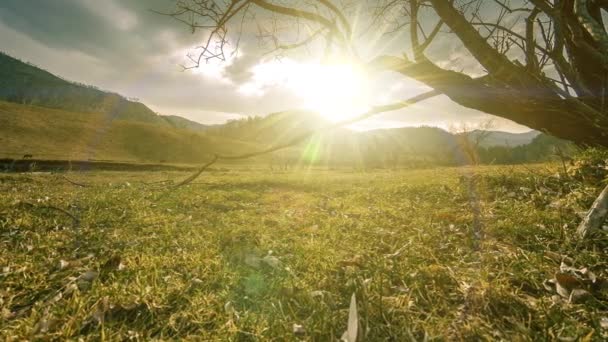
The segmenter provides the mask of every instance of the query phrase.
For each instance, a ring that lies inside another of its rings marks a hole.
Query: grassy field
[[[346,329],[352,294],[357,300],[360,341],[457,340],[602,340],[608,337],[608,303],[605,286],[608,240],[605,235],[584,243],[573,238],[579,212],[591,204],[598,187],[577,185],[555,175],[557,168],[548,164],[526,167],[447,168],[430,170],[357,172],[316,170],[287,172],[239,171],[207,173],[191,185],[168,192],[161,187],[186,177],[187,173],[150,172],[146,173],[0,174],[0,336],[7,340],[44,339],[126,340],[177,339],[250,341],[259,340],[338,340]],[[558,272],[596,275],[585,296],[559,296],[550,282]],[[67,182],[64,176],[86,188]]]
[[[12,103],[0,101],[0,158],[10,158],[21,159],[24,154],[32,154],[35,159],[86,160],[109,160],[113,161],[157,163],[161,161],[171,163],[194,163],[203,162],[209,159],[209,153],[228,153],[232,151],[241,151],[245,152],[260,149],[259,145],[215,136],[205,136],[197,132],[134,121],[119,120],[108,114],[74,112]]]

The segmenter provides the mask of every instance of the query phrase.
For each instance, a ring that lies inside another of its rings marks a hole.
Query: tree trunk
[[[490,75],[475,79],[461,73],[442,69],[424,58],[415,63],[397,57],[383,56],[375,59],[371,64],[372,67],[392,70],[417,80],[441,92],[460,105],[511,120],[521,124],[582,145],[608,147],[608,116],[597,116],[597,112],[579,99],[560,97],[539,80],[527,74],[523,67],[516,66],[509,75]]]

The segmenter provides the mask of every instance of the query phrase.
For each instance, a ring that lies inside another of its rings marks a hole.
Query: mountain
[[[307,111],[295,110],[274,113],[261,117],[258,116],[245,118],[238,120],[232,120],[224,124],[209,128],[207,134],[213,134],[237,140],[248,141],[265,144],[274,144],[283,143],[295,137],[310,131],[329,125],[329,122],[317,113]]]
[[[200,132],[201,132],[218,125],[206,125],[186,119],[182,117],[173,115],[162,115],[161,117],[173,127],[175,128],[182,129],[190,130]]]
[[[209,160],[212,154],[232,155],[257,151],[286,142],[309,131],[318,129],[326,124],[321,118],[306,112],[286,112],[273,114],[263,118],[251,118],[217,126],[199,127],[200,131],[184,128],[160,126],[156,124],[131,120],[119,120],[102,113],[82,113],[0,101],[0,157],[20,158],[29,153],[36,159],[103,160],[136,162],[199,163]],[[235,162],[245,164],[268,163],[285,166],[306,165],[323,165],[331,167],[414,167],[463,164],[469,161],[459,146],[457,137],[439,128],[433,127],[411,127],[358,132],[342,129],[329,130],[315,135],[294,146],[263,157]],[[551,153],[553,146],[562,146],[563,142],[542,134],[534,138],[531,144],[514,147],[496,146],[481,149],[481,161],[489,163],[516,163],[541,160]]]
[[[403,127],[405,128],[384,129],[359,132],[348,131],[336,134],[329,132],[321,139],[326,142],[326,146],[320,149],[320,158],[331,164],[350,164],[355,159],[361,166],[384,167],[392,167],[400,165],[447,164],[458,163],[460,156],[455,137],[451,134],[437,127]]]
[[[208,160],[212,154],[234,155],[251,152],[286,143],[311,131],[315,131],[332,124],[316,113],[304,111],[288,111],[230,121],[222,125],[203,125],[178,116],[163,116],[155,113],[142,103],[91,86],[70,82],[34,66],[0,53],[0,156],[19,158],[31,154],[37,159],[105,160],[141,162],[198,163]],[[342,128],[322,131],[294,146],[253,160],[237,161],[242,163],[269,162],[286,164],[368,167],[451,165],[466,163],[470,160],[463,151],[461,137],[435,127],[412,127],[357,132]],[[469,133],[469,139],[482,141],[479,149],[484,161],[491,162],[527,161],[540,156],[558,143],[534,131],[518,134],[495,131],[474,131]]]
[[[380,167],[405,163],[418,165],[428,163],[449,164],[462,159],[458,151],[455,136],[441,129],[434,127],[409,127],[358,132],[343,128],[337,128],[321,132],[293,147],[274,154],[275,159],[287,164],[312,163],[333,166],[356,165],[363,167],[375,166]],[[230,139],[260,144],[267,147],[284,144],[308,132],[318,130],[331,124],[327,120],[313,112],[301,111],[287,111],[271,114],[265,117],[253,117],[232,121],[224,125],[214,127],[206,131],[206,135],[215,135]]]
[[[116,93],[101,90],[95,87],[68,81],[30,64],[7,55],[0,53],[0,100],[10,102],[82,113],[103,113],[111,119],[126,120],[153,124],[164,127],[186,128],[186,126],[199,127],[197,123],[181,118],[160,116],[142,103],[128,99]]]
[[[36,159],[103,160],[139,162],[196,163],[208,161],[213,153],[229,154],[235,151],[257,151],[260,147],[254,144],[226,139],[216,136],[206,136],[195,131],[162,126],[152,123],[129,120],[118,120],[103,113],[82,113],[0,101],[0,156],[20,159],[23,155],[30,154]]]
[[[566,151],[573,151],[570,143],[533,131],[522,133],[513,133],[497,131],[474,131],[467,133],[472,145],[467,144],[463,145],[462,135],[454,134],[437,127],[407,127],[358,132],[340,128],[321,132],[293,147],[273,154],[274,162],[285,165],[308,165],[312,163],[334,167],[343,166],[352,166],[364,168],[373,167],[456,165],[468,164],[475,159],[467,145],[473,147],[480,155],[480,161],[491,163],[515,163],[544,161],[551,158],[552,150],[556,147]],[[312,130],[316,130],[330,124],[317,114],[303,111],[273,113],[265,117],[253,117],[234,121],[207,130],[205,134],[269,146],[279,145]],[[480,139],[479,146],[475,147],[475,139]]]
[[[484,147],[501,146],[508,146],[512,147],[530,144],[536,136],[542,133],[533,130],[528,132],[520,133],[514,133],[499,131],[489,131],[475,130],[468,133],[470,137],[473,141],[481,136],[480,146]]]

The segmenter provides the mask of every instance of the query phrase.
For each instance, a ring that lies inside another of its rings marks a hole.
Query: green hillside
[[[199,163],[209,159],[212,153],[232,155],[255,151],[285,141],[326,124],[322,119],[309,113],[296,112],[272,114],[266,117],[243,120],[203,130],[190,126],[186,129],[152,123],[117,119],[107,113],[75,112],[0,101],[0,157],[20,158],[29,153],[36,159],[108,160],[115,161],[185,163]],[[364,132],[355,132],[344,129],[336,129],[314,137],[292,148],[257,159],[282,164],[320,164],[330,166],[393,166],[414,160],[422,160],[445,163],[453,162],[453,136],[444,131],[436,128],[405,128]]]
[[[0,100],[17,103],[84,113],[103,113],[115,119],[150,123],[167,127],[175,126],[171,119],[158,115],[142,103],[130,100],[116,93],[104,91],[92,86],[71,82],[63,79],[37,67],[7,55],[0,53]],[[181,121],[193,122],[182,118]],[[186,124],[181,122],[181,127]]]
[[[264,118],[247,119],[205,129],[185,128],[128,120],[117,119],[106,113],[88,113],[60,110],[0,101],[0,156],[19,159],[28,153],[37,159],[103,160],[152,163],[200,163],[208,160],[212,154],[235,155],[259,150],[288,140],[325,124],[320,118],[299,112],[274,114]],[[280,167],[315,165],[338,167],[374,168],[379,167],[411,167],[464,164],[469,162],[459,145],[454,135],[435,127],[417,127],[356,132],[345,129],[338,129],[318,134],[294,147],[255,159],[233,161],[237,163],[262,163]],[[555,146],[567,152],[573,149],[569,143],[541,134],[529,144],[515,147],[500,146],[480,147],[478,152],[482,163],[514,163],[544,161],[552,157]]]
[[[274,158],[279,162],[291,164],[302,163],[312,163],[330,166],[389,167],[424,163],[449,164],[458,163],[460,158],[457,150],[455,136],[441,129],[432,127],[403,128],[357,132],[342,127],[323,132],[301,143],[295,148],[275,154]],[[210,128],[205,133],[209,135],[216,135],[237,140],[260,143],[266,145],[281,144],[312,130],[316,130],[329,124],[326,120],[314,113],[302,111],[273,113],[265,117],[256,117],[233,121],[221,126]]]
[[[245,118],[238,120],[232,120],[223,125],[208,128],[207,133],[226,137],[237,140],[249,141],[267,144],[274,144],[283,143],[295,137],[305,133],[311,130],[315,130],[330,124],[324,118],[314,112],[302,111],[284,111],[286,112],[273,113],[262,117],[258,116]]]
[[[5,102],[0,102],[0,156],[18,158],[31,153],[35,159],[113,160],[143,162],[197,163],[208,159],[211,153],[231,153],[235,151],[252,151],[258,147],[254,144],[234,141],[215,136],[205,136],[197,132],[135,121],[117,120],[107,114],[73,112]]]
[[[312,112],[300,111],[289,111],[231,121],[225,124],[208,126],[179,117],[158,115],[140,102],[130,100],[116,93],[103,91],[91,86],[70,82],[32,65],[0,53],[0,156],[18,158],[31,154],[36,159],[103,160],[140,162],[199,163],[208,160],[212,153],[235,155],[259,150],[278,144],[283,144],[298,136],[330,124],[324,118]],[[377,167],[452,165],[467,163],[470,159],[464,156],[458,137],[441,129],[432,127],[415,127],[357,132],[340,128],[318,134],[296,146],[256,159],[285,167],[299,165],[349,166],[366,168]],[[566,144],[557,140],[545,139],[536,132],[517,134],[502,132],[490,132],[478,152],[483,163],[510,163],[542,161],[556,144]],[[235,162],[251,163],[257,161],[247,160]],[[472,137],[483,132],[473,131]]]
[[[179,116],[171,115],[162,115],[161,117],[168,123],[173,127],[181,129],[185,129],[195,131],[202,132],[216,125],[206,125],[195,122],[184,118]]]

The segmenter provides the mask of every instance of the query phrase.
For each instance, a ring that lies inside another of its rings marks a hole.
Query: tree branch
[[[598,23],[591,15],[588,8],[588,0],[575,0],[575,13],[578,19],[582,25],[585,29],[590,35],[597,44],[601,54],[608,57],[608,35],[605,30],[603,26]]]
[[[491,73],[514,72],[515,66],[502,54],[501,54],[489,45],[484,38],[480,35],[478,31],[473,28],[464,16],[455,9],[451,4],[444,0],[430,0],[436,12],[441,18],[452,30],[459,38],[472,55],[476,58],[479,63]]]
[[[406,108],[412,105],[441,94],[438,90],[432,90],[403,101],[401,101],[386,105],[376,106],[364,113],[356,117],[338,122],[315,130],[311,130],[300,135],[283,144],[278,145],[262,150],[254,152],[237,155],[221,155],[215,154],[213,159],[199,168],[196,172],[187,178],[172,187],[177,188],[189,184],[197,178],[213,164],[220,160],[235,160],[246,159],[267,154],[294,146],[315,135],[323,132],[355,123],[379,114]]]

